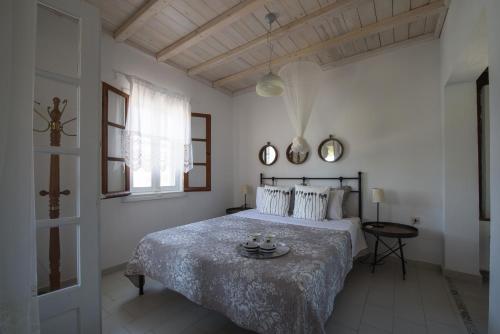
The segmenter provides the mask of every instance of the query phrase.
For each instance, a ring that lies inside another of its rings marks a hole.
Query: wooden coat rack
[[[67,105],[67,99],[62,101],[62,111],[60,108],[61,101],[58,97],[54,97],[52,111],[50,107],[46,107],[50,119],[48,119],[41,113],[34,108],[34,112],[47,122],[47,127],[43,129],[33,129],[37,132],[46,132],[50,130],[50,147],[61,147],[61,134],[68,136],[76,136],[76,134],[70,134],[64,131],[64,126],[69,123],[75,121],[76,117],[64,122],[60,122]],[[38,193],[42,196],[49,196],[49,219],[55,219],[60,217],[60,207],[59,203],[60,195],[69,195],[71,191],[67,189],[60,191],[60,154],[50,154],[50,167],[49,190],[42,190]],[[50,290],[53,291],[61,288],[60,267],[60,240],[59,227],[51,227],[49,241],[49,255],[50,271],[49,275],[50,285]]]

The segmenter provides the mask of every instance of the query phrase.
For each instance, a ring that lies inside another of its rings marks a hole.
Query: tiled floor
[[[331,334],[376,334],[380,333],[409,334],[467,334],[466,330],[448,291],[443,277],[436,268],[424,265],[409,264],[407,280],[403,282],[398,262],[389,261],[382,266],[377,266],[377,271],[373,276],[369,271],[368,265],[357,263],[347,279],[343,291],[338,295],[335,309],[326,326],[326,333]],[[103,321],[103,333],[117,333],[124,334],[146,333],[191,334],[195,333],[208,334],[251,333],[238,327],[223,316],[196,305],[177,293],[164,289],[158,283],[146,279],[145,296],[137,297],[138,291],[120,272],[104,276],[102,285]]]
[[[454,290],[452,294],[456,294],[457,304],[460,312],[466,312],[470,318],[470,322],[466,319],[466,324],[469,328],[469,332],[476,334],[487,334],[488,332],[489,285],[487,281],[472,281],[454,277],[455,278],[448,278],[451,290]]]

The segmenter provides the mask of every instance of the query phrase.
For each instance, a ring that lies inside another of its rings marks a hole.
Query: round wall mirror
[[[308,158],[309,154],[309,152],[303,153],[296,153],[292,152],[291,147],[292,149],[292,144],[290,144],[287,148],[286,152],[286,156],[288,161],[294,164],[301,164],[305,162]]]
[[[270,142],[266,142],[268,143],[260,149],[259,154],[259,159],[261,163],[268,166],[272,165],[277,161],[278,157],[278,152],[275,146],[271,145]]]
[[[343,146],[341,142],[330,135],[328,139],[322,141],[318,148],[318,153],[321,159],[327,162],[336,162],[342,157],[343,153]]]

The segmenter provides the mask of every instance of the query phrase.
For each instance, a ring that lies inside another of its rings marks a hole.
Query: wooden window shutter
[[[184,174],[184,192],[211,191],[211,115],[202,113],[192,113],[191,118],[191,126],[193,149],[193,169],[189,172]]]

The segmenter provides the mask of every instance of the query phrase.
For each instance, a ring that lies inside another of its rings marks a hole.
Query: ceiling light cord
[[[273,22],[276,21],[277,15],[276,13],[269,12],[265,18],[269,25],[267,32],[267,45],[269,49],[269,60],[267,65],[268,73],[263,76],[256,84],[256,93],[260,96],[266,97],[279,96],[283,94],[284,88],[284,82],[279,76],[272,73],[272,68],[273,46],[271,39],[272,27]]]
[[[273,46],[271,42],[271,35],[273,19],[272,21],[270,18],[269,23],[269,28],[267,36],[267,42],[269,50],[269,57],[268,68],[268,72],[271,72],[271,65],[273,49]]]

